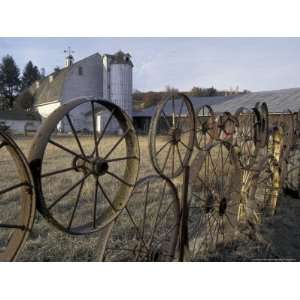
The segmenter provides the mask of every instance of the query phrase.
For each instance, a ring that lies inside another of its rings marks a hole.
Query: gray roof
[[[294,112],[300,110],[300,88],[293,88],[291,89],[285,89],[279,90],[258,92],[248,93],[243,95],[235,96],[231,96],[203,97],[189,97],[193,104],[195,109],[201,106],[206,104],[211,106],[215,113],[221,113],[227,111],[233,113],[241,106],[248,108],[253,108],[257,102],[266,102],[268,106],[270,112],[284,112],[288,110],[288,109]],[[133,114],[134,117],[149,117],[153,116],[155,112],[156,107],[155,105],[140,111],[134,111]],[[164,110],[167,115],[170,115],[172,112],[172,108],[169,104]],[[180,105],[179,101],[175,101],[175,103],[178,102],[176,108]]]
[[[213,106],[213,110],[216,112],[225,112],[223,111],[235,112],[237,108],[242,106],[248,108],[253,108],[257,102],[266,102],[268,106],[269,112],[283,112],[289,109],[294,112],[300,110],[300,88],[294,88],[290,89],[286,89],[269,91],[257,92],[250,93],[238,96],[230,100]]]
[[[213,106],[217,104],[221,105],[232,99],[238,96],[217,96],[215,97],[189,97],[189,98],[192,102],[195,109],[195,110],[201,106],[205,105],[209,105],[213,107]],[[143,110],[135,111],[133,113],[133,117],[152,117],[154,114],[156,109],[156,105],[154,105]],[[168,103],[164,109],[164,111],[167,115],[171,115],[173,110],[171,102],[168,102]],[[175,110],[179,113],[180,108],[181,104],[181,101],[175,101]],[[183,115],[185,113],[184,109],[183,111]]]
[[[93,56],[97,56],[101,57],[99,53],[94,54],[74,63],[69,67],[64,68],[60,70],[49,75],[43,79],[39,81],[39,87],[36,86],[36,83],[34,83],[28,88],[24,90],[16,100],[19,103],[29,101],[37,105],[52,102],[61,99],[62,94],[65,80],[67,75],[71,70],[79,65],[86,60],[90,59]],[[53,79],[50,83],[50,80],[51,75]]]

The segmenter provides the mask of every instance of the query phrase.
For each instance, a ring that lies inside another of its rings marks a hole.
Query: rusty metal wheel
[[[101,244],[105,249],[101,255],[100,259],[106,261],[172,261],[175,256],[176,247],[178,242],[180,219],[180,212],[179,201],[176,189],[170,180],[155,175],[145,177],[138,181],[135,187],[131,197],[126,207],[116,220],[110,227],[105,235],[107,241]]]
[[[19,147],[16,144],[11,137],[0,131],[0,147],[1,157],[0,162],[1,170],[0,193],[0,261],[10,261],[15,260],[23,245],[32,227],[35,213],[35,205],[36,201],[32,178],[27,161]]]
[[[257,102],[255,106],[254,111],[257,111],[259,114],[258,127],[258,131],[257,146],[261,148],[265,148],[268,144],[269,136],[269,116],[268,107],[266,103],[264,101],[263,103]]]
[[[284,175],[284,179],[283,183],[284,187],[284,192],[287,194],[291,195],[296,198],[300,198],[300,144],[297,144],[292,146],[289,152],[289,154],[286,161],[287,163],[286,169],[286,173]]]
[[[224,112],[220,117],[218,120],[219,135],[219,139],[222,140],[227,141],[232,143],[235,137],[236,132],[239,125],[238,120],[236,117],[229,112]]]
[[[195,130],[196,130],[194,109],[192,104],[188,97],[183,94],[169,96],[158,104],[155,114],[152,119],[149,134],[149,144],[150,156],[153,166],[159,175],[174,178],[178,176],[182,173],[184,168],[189,162],[192,153],[195,140]]]
[[[72,101],[60,107],[47,118],[35,136],[29,155],[30,166],[35,180],[38,200],[37,208],[45,218],[62,231],[72,234],[85,234],[97,231],[113,221],[125,206],[136,182],[139,168],[139,149],[138,140],[131,120],[119,107],[110,102],[102,100],[92,100],[84,98]]]
[[[280,169],[277,161],[275,157],[269,156],[259,163],[260,166],[257,170],[253,175],[251,179],[251,183],[249,187],[248,194],[247,211],[248,217],[251,222],[255,223],[259,223],[263,222],[264,218],[274,215],[276,210],[277,202],[280,194],[281,186],[281,180]]]
[[[255,125],[257,122],[257,118],[255,113],[247,108],[241,107],[236,111],[235,116],[237,118],[239,125],[236,130],[235,145],[237,146],[238,158],[242,168],[245,169],[250,169],[255,162],[257,158],[258,152],[258,148],[256,145],[255,140],[256,130]]]
[[[196,114],[197,121],[196,124],[197,128],[196,129],[196,147],[200,150],[204,150],[213,140],[218,138],[219,132],[217,125],[216,118],[212,108],[208,105],[205,105],[198,108]]]
[[[233,146],[229,143],[225,141],[219,141],[211,144],[205,152],[200,152],[191,165],[191,192],[188,207],[189,211],[188,218],[189,255],[191,260],[197,260],[208,251],[215,249],[217,246],[224,245],[231,241],[236,231],[238,223],[238,216],[240,204],[241,171],[237,157]]]

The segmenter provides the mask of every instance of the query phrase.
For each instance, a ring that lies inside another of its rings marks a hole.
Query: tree
[[[37,66],[34,66],[32,62],[30,60],[26,65],[23,71],[22,78],[22,90],[30,86],[36,81],[41,79],[41,75]]]
[[[196,96],[201,96],[202,94],[202,89],[198,87],[193,87],[190,92],[190,95],[193,96],[198,97]]]
[[[4,99],[8,101],[8,105],[10,109],[13,108],[13,104],[18,92],[19,92],[20,86],[20,81],[19,77],[20,73],[19,69],[16,64],[12,56],[8,55],[4,57],[3,56],[2,62],[0,65],[0,97],[2,96]]]
[[[58,67],[57,65],[54,69],[54,73],[58,73],[56,72],[60,71],[59,65]]]

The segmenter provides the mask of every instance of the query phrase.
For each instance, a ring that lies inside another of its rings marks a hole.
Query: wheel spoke
[[[95,187],[94,200],[93,215],[93,228],[96,228],[96,222],[97,208],[98,192],[98,181],[96,177],[95,180]]]
[[[21,187],[24,186],[30,186],[29,184],[25,182],[20,182],[22,183],[19,183],[10,187],[7,188],[0,191],[0,195],[1,195],[8,192]]]
[[[97,136],[96,127],[95,110],[94,103],[95,102],[91,101],[92,117],[93,129],[93,133],[95,149],[93,152],[93,153],[95,152],[96,154],[97,159],[99,156],[99,152],[97,142]]]
[[[168,119],[167,118],[167,117],[163,109],[161,110],[163,111],[161,111],[163,115],[163,116],[168,128],[169,128],[170,130],[171,126]]]
[[[89,176],[92,174],[90,173],[89,173],[86,175],[78,181],[65,192],[57,199],[54,201],[52,203],[48,208],[48,210],[50,210],[60,201],[68,194],[73,190],[82,182]]]
[[[73,151],[58,143],[50,139],[49,142],[51,144],[52,144],[57,147],[61,149],[70,154],[71,154],[76,157],[82,158],[83,160],[87,160],[86,158],[79,154]]]
[[[121,136],[117,142],[110,150],[105,156],[104,159],[107,159],[109,156],[116,148],[122,141],[126,136],[129,132],[130,129],[127,129],[125,133]]]
[[[0,223],[0,228],[13,229],[19,229],[24,230],[27,228],[23,225],[13,224],[8,224]]]
[[[162,172],[163,172],[166,166],[168,159],[169,158],[172,146],[170,144],[169,148],[166,158],[163,165]]]
[[[125,160],[134,159],[138,160],[138,157],[136,156],[127,156],[129,157],[124,157],[109,159],[105,161],[108,162],[113,162]]]
[[[98,185],[102,193],[107,201],[111,207],[115,212],[117,211],[113,204],[113,203],[108,196],[103,187],[97,179],[97,181]]]
[[[51,176],[62,173],[72,171],[70,170],[74,170],[74,167],[69,167],[71,168],[67,168],[51,172],[45,173],[41,175],[42,178]]]
[[[82,181],[78,192],[77,195],[76,201],[74,206],[70,220],[68,225],[68,229],[69,231],[72,225],[75,214],[76,211],[80,200],[82,189],[84,185],[84,181]]]
[[[108,174],[124,184],[125,184],[130,187],[134,187],[132,186],[134,185],[127,182],[126,181],[115,174],[109,171],[106,171],[106,174]]]
[[[82,155],[82,156],[86,157],[85,153],[83,149],[78,136],[74,127],[71,119],[69,115],[70,114],[66,114],[67,119],[71,128],[73,134],[75,138],[79,148]]]
[[[168,144],[172,141],[169,141],[163,145],[156,153],[157,156]]]

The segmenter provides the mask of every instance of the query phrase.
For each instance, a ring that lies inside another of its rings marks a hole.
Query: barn
[[[109,54],[101,55],[97,53],[76,62],[70,53],[65,59],[65,68],[53,73],[41,80],[36,82],[22,93],[16,101],[20,104],[32,103],[36,111],[41,115],[42,119],[47,118],[55,109],[77,97],[90,97],[99,99],[103,98],[116,104],[122,108],[130,116],[132,116],[132,71],[133,65],[130,54],[119,51],[113,55]],[[90,130],[92,125],[90,112],[91,108],[82,106],[81,111],[77,110],[73,115],[78,130]],[[100,130],[108,117],[99,112],[97,118],[97,128]],[[66,132],[70,130],[69,125],[63,120],[58,126],[58,130],[62,132]]]

